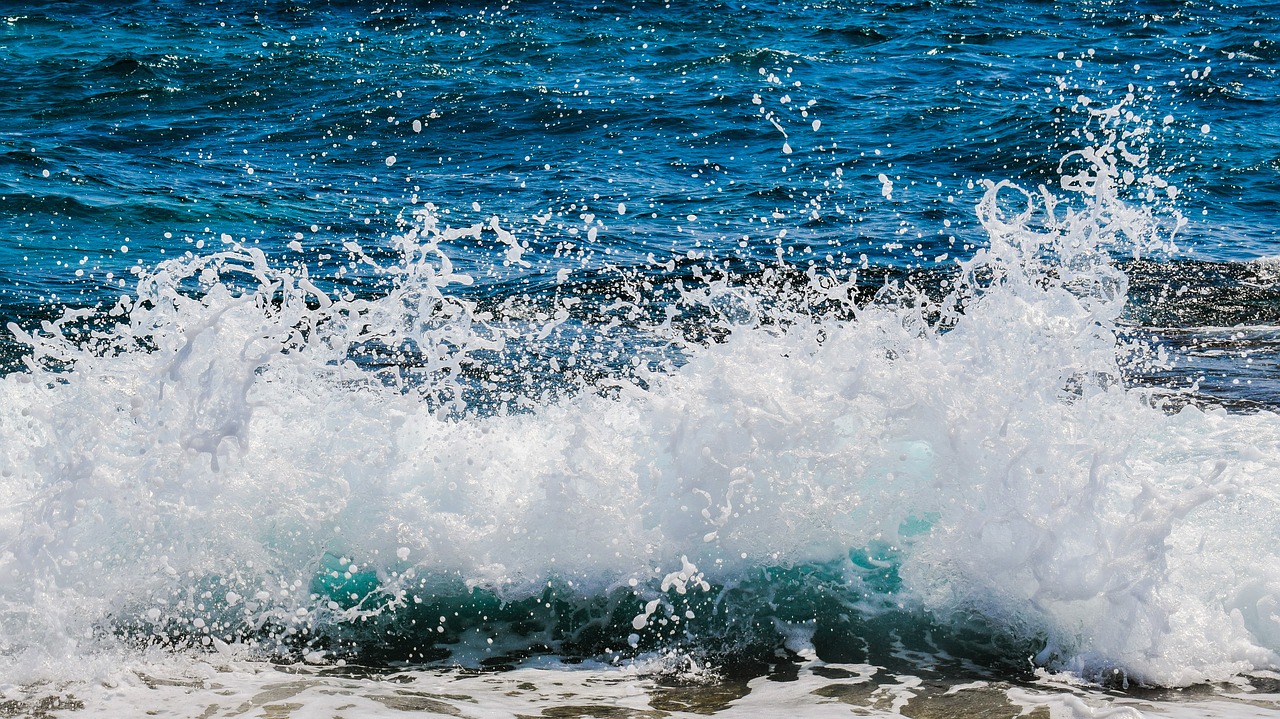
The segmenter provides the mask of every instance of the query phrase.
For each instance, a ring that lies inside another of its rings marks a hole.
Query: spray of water
[[[162,646],[176,652],[237,651],[332,662],[378,646],[389,658],[477,663],[531,649],[617,662],[659,650],[715,660],[754,645],[834,656],[866,643],[880,617],[893,636],[974,637],[1013,664],[1031,662],[1088,676],[1180,685],[1280,665],[1280,566],[1276,554],[1280,421],[1268,412],[1240,416],[1188,406],[1171,414],[1151,392],[1125,386],[1126,367],[1165,358],[1116,337],[1128,283],[1112,257],[1166,250],[1181,221],[1125,194],[1150,182],[1125,140],[1121,108],[1095,110],[1099,143],[1063,159],[1061,188],[989,184],[977,210],[990,242],[927,295],[893,284],[862,300],[854,276],[788,284],[800,302],[732,276],[642,277],[606,293],[554,291],[542,305],[477,298],[440,244],[490,232],[509,246],[507,261],[519,262],[520,247],[500,225],[444,228],[430,209],[409,219],[388,262],[348,248],[377,282],[363,295],[330,289],[248,247],[168,261],[140,275],[136,290],[103,316],[78,311],[38,328],[8,327],[29,349],[25,371],[0,378],[0,661],[15,680],[91,674],[94,660]],[[657,280],[674,289],[666,301],[645,293]]]

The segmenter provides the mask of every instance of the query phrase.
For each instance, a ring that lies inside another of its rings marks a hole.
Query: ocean
[[[835,2],[158,2],[3,4],[0,14],[0,716],[359,717],[421,713],[468,717],[891,716],[1276,716],[1280,711],[1280,13],[1272,2]]]

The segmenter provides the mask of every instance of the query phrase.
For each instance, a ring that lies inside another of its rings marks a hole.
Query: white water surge
[[[540,596],[551,582],[563,596],[612,597],[623,591],[635,629],[669,634],[694,620],[674,598],[725,591],[767,569],[830,565],[846,575],[842,600],[850,613],[900,611],[943,628],[983,625],[1001,642],[1033,648],[1035,663],[1092,677],[1180,686],[1280,666],[1280,417],[1188,408],[1166,413],[1149,391],[1125,388],[1125,363],[1166,361],[1115,336],[1127,284],[1111,256],[1163,248],[1169,239],[1151,211],[1116,199],[1114,157],[1105,147],[1087,156],[1089,170],[1063,181],[1069,203],[1004,184],[991,186],[977,209],[991,244],[958,268],[942,303],[888,289],[841,320],[771,311],[765,297],[727,280],[685,289],[684,306],[717,307],[731,332],[722,343],[679,345],[683,363],[554,398],[529,398],[525,412],[468,412],[462,401],[467,381],[497,395],[508,389],[485,373],[521,369],[500,350],[514,341],[545,338],[568,314],[520,324],[494,318],[450,293],[470,279],[454,272],[438,243],[499,227],[446,230],[427,214],[398,241],[402,261],[373,269],[391,288],[374,297],[332,296],[250,248],[165,263],[141,276],[136,294],[113,309],[121,324],[69,340],[60,325],[11,330],[32,348],[28,371],[0,378],[0,675],[9,683],[102,676],[149,634],[193,655],[237,644],[266,653],[343,625],[477,589],[509,602]],[[351,361],[353,351],[370,344],[413,349],[413,371],[383,371]],[[476,661],[504,646],[506,636],[480,626],[451,639],[458,661]],[[901,580],[889,589],[867,582],[849,552],[869,547]],[[823,616],[777,623],[789,647],[803,651]],[[588,363],[596,327],[574,357]],[[421,631],[445,634],[450,617]],[[331,658],[317,643],[311,661]]]

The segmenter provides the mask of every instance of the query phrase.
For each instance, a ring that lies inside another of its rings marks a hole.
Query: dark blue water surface
[[[61,303],[92,304],[117,293],[131,266],[244,238],[273,256],[310,263],[313,274],[337,280],[346,257],[336,250],[352,239],[374,252],[402,216],[430,201],[456,226],[498,218],[529,245],[527,280],[568,269],[648,265],[696,250],[734,262],[774,261],[780,249],[795,264],[915,266],[964,255],[983,238],[974,228],[972,180],[986,178],[1055,183],[1058,158],[1088,141],[1071,133],[1089,121],[1082,94],[1099,107],[1133,91],[1132,110],[1157,120],[1147,140],[1151,166],[1182,191],[1173,204],[1192,220],[1181,241],[1184,254],[1215,262],[1248,260],[1280,251],[1280,14],[1271,2],[941,2],[555,3],[31,3],[6,6],[0,37],[0,314],[20,321]],[[455,258],[503,275],[497,241],[452,249]],[[893,183],[891,197],[882,194],[881,172]]]

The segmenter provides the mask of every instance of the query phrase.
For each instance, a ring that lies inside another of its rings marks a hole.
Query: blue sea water
[[[0,318],[5,369],[0,454],[6,508],[0,528],[0,650],[13,677],[36,682],[63,658],[157,643],[194,654],[235,644],[281,660],[515,664],[532,654],[617,663],[667,651],[750,673],[784,656],[887,663],[925,651],[1008,674],[1043,668],[1176,686],[1280,667],[1280,582],[1274,558],[1280,351],[1280,11],[1270,2],[937,2],[558,3],[189,2],[8,4],[0,15]]]
[[[1074,133],[1083,122],[1082,95],[1103,104],[1132,88],[1147,115],[1160,121],[1150,137],[1150,163],[1183,192],[1176,202],[1193,221],[1182,243],[1191,256],[1224,263],[1274,254],[1276,237],[1276,21],[1270,4],[943,3],[581,4],[387,6],[333,3],[260,6],[249,3],[29,4],[9,10],[2,30],[5,56],[3,202],[6,306],[99,300],[128,269],[230,234],[280,256],[298,231],[318,274],[332,274],[339,262],[315,259],[318,250],[384,238],[415,197],[438,204],[456,225],[499,215],[523,231],[548,211],[556,221],[529,239],[537,273],[553,272],[563,226],[589,212],[608,221],[609,233],[588,250],[630,267],[702,246],[731,258],[773,259],[760,219],[790,230],[784,250],[825,266],[866,254],[875,265],[918,266],[982,241],[973,228],[971,180],[985,178],[1054,183],[1059,157],[1089,142]],[[881,172],[896,183],[891,200],[881,195]]]

